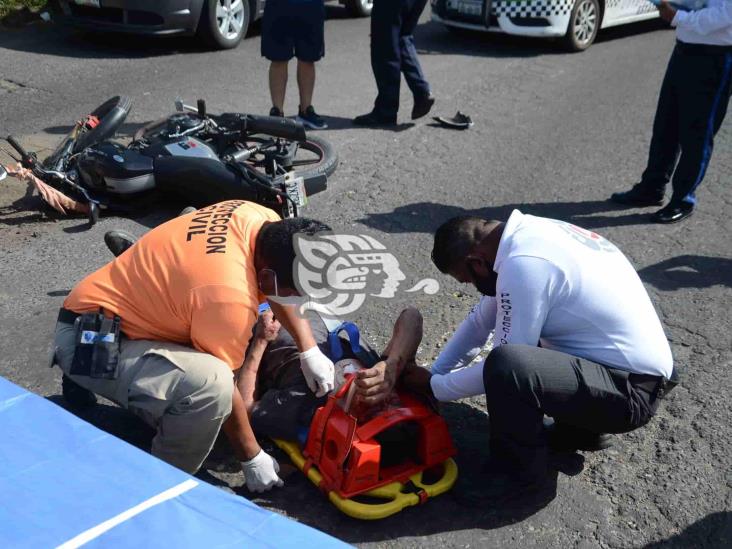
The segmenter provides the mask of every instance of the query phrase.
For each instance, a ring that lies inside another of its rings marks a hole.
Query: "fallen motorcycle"
[[[77,123],[52,154],[41,162],[35,153],[26,151],[11,135],[5,139],[19,154],[22,175],[36,186],[44,200],[61,212],[72,211],[87,213],[90,224],[96,223],[102,210],[132,214],[143,201],[150,199],[175,200],[198,208],[224,200],[242,199],[256,202],[275,210],[284,217],[297,217],[307,203],[308,197],[327,189],[327,179],[336,170],[338,158],[331,144],[323,138],[306,135],[303,125],[291,119],[236,113],[208,114],[204,100],[199,100],[195,108],[176,100],[176,113],[140,128],[127,145],[112,139],[130,112],[131,102],[128,97],[118,96],[107,101]]]

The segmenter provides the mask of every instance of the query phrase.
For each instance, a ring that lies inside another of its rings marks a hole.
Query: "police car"
[[[595,39],[598,29],[657,18],[659,10],[648,0],[431,0],[433,20],[445,24],[450,28],[465,29],[539,37],[563,37],[568,48],[572,51],[581,51],[589,47]]]

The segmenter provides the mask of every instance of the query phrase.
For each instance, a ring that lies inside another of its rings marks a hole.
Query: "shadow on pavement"
[[[533,57],[550,54],[569,54],[558,39],[535,38],[497,33],[488,33],[448,27],[440,23],[431,21],[420,24],[415,34],[418,53],[426,55],[445,54],[500,58],[507,57]],[[665,24],[659,19],[614,27],[600,31],[595,43],[600,44],[628,37],[667,29]]]
[[[80,31],[51,24],[39,24],[13,30],[3,29],[0,33],[0,49],[5,49],[58,57],[85,59],[120,59],[161,57],[187,53],[203,53],[208,50],[192,38],[154,37],[109,33]]]
[[[488,456],[487,415],[482,411],[463,403],[449,403],[444,405],[443,412],[459,452],[456,458],[461,476],[453,490],[417,507],[412,507],[378,522],[355,520],[339,512],[316,487],[291,465],[287,457],[266,439],[261,441],[263,448],[279,460],[285,487],[262,494],[254,494],[237,484],[241,482],[240,466],[234,457],[230,446],[223,436],[219,436],[210,456],[196,477],[228,491],[232,491],[265,507],[279,512],[351,543],[391,540],[473,528],[492,529],[522,521],[545,507],[556,495],[556,486],[550,486],[550,490],[537,499],[525,499],[498,507],[486,502],[476,506],[475,501],[460,497],[470,490],[475,493],[475,482]],[[47,399],[100,429],[148,452],[155,432],[141,420],[128,411],[110,404],[100,403],[80,410],[69,407],[62,395],[52,395]]]
[[[407,508],[393,516],[377,521],[364,521],[351,518],[338,511],[317,488],[298,471],[291,472],[284,480],[286,488],[261,495],[251,494],[244,489],[239,490],[240,494],[267,508],[274,509],[352,544],[402,539],[416,538],[436,533],[478,528],[488,530],[520,522],[544,508],[556,496],[556,486],[551,486],[549,491],[534,499],[526,499],[499,506],[484,501],[477,505],[474,499],[465,496],[469,491],[471,496],[476,494],[476,479],[482,476],[482,468],[488,457],[488,431],[487,416],[483,411],[463,403],[445,403],[442,408],[443,415],[448,422],[458,454],[455,458],[459,469],[459,477],[456,485],[452,490],[433,499],[420,506]],[[289,463],[284,454],[274,452],[282,466]]]
[[[732,258],[691,255],[680,255],[644,268],[638,271],[640,277],[660,290],[667,291],[673,291],[684,288],[707,288],[718,285],[732,287]]]
[[[665,549],[694,547],[699,548],[706,547],[713,548],[732,547],[732,511],[723,511],[710,514],[691,525],[680,533],[668,539],[646,545],[644,549]]]
[[[648,214],[635,212],[618,215],[595,215],[607,212],[621,212],[620,207],[608,201],[527,203],[523,204],[511,204],[500,206],[471,209],[428,202],[417,203],[397,207],[393,212],[369,214],[357,221],[370,228],[389,233],[433,233],[441,223],[453,217],[469,215],[490,219],[506,220],[514,209],[520,209],[522,213],[568,221],[587,229],[644,224],[648,221]]]

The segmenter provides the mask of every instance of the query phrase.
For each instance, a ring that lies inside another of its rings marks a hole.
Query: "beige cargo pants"
[[[73,324],[58,322],[55,335],[56,364],[79,385],[133,412],[157,431],[152,443],[151,454],[189,473],[196,473],[211,450],[223,422],[231,412],[232,395],[234,388],[232,371],[224,362],[213,356],[178,344],[155,341],[122,339],[118,378],[114,380],[96,379],[87,376],[69,375],[75,348],[75,329]]]

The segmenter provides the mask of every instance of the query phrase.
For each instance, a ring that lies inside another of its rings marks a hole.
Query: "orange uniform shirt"
[[[104,309],[121,317],[121,330],[130,338],[167,341],[189,345],[219,358],[235,370],[241,366],[257,315],[258,305],[264,298],[258,288],[254,259],[256,237],[264,223],[280,219],[274,211],[256,204],[238,200],[219,203],[174,219],[150,231],[131,248],[113,261],[82,280],[65,300],[64,307],[78,313]]]

